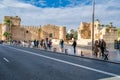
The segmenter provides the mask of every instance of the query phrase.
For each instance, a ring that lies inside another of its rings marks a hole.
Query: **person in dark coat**
[[[36,49],[37,44],[36,46],[36,40],[34,40],[34,46]]]
[[[72,45],[74,49],[74,53],[76,53],[76,48],[77,44],[76,40],[74,40]]]
[[[102,55],[102,57],[104,57],[104,53],[106,49],[106,42],[102,39],[100,47]]]
[[[36,46],[38,49],[39,44],[39,40],[37,40],[36,42]]]
[[[61,51],[63,52],[64,44],[64,43],[63,39],[61,39],[59,44],[60,44]]]
[[[97,56],[99,51],[98,47],[99,45],[98,44],[98,40],[95,40],[94,49],[94,53],[97,58]]]
[[[99,39],[98,42],[98,48],[99,52],[97,53],[99,53],[99,57],[102,56],[101,50],[100,45],[101,47],[101,39]]]

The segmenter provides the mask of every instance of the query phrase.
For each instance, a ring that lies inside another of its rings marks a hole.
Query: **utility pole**
[[[10,27],[9,31],[10,33],[9,40],[11,44],[12,38],[12,26],[11,28],[12,21],[10,16],[10,22],[9,29]]]
[[[92,0],[92,54],[94,54],[94,18],[95,6],[95,0]]]

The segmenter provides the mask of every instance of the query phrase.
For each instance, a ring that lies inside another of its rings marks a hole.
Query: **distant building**
[[[42,26],[27,26],[21,25],[21,18],[17,16],[13,17],[14,16],[5,16],[3,21],[0,25],[0,39],[2,40],[6,40],[6,38],[3,34],[6,32],[8,32],[12,34],[11,37],[12,40],[27,40],[25,41],[31,40],[35,40],[35,39],[39,40],[47,38],[56,39],[64,39],[65,41],[66,37],[66,27],[53,25],[50,24]]]
[[[114,40],[117,40],[118,38],[118,33],[116,27],[114,27],[111,25],[104,25],[100,24],[100,22],[99,21],[95,21],[94,24],[94,40],[103,39],[106,41],[108,47],[113,48],[114,46]],[[78,29],[78,44],[85,45],[91,45],[91,40],[92,42],[91,38],[92,40],[92,23],[81,22],[80,27]]]

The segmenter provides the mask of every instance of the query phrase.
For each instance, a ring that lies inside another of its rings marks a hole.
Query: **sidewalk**
[[[97,56],[97,57],[93,55],[92,56],[92,52],[90,48],[88,49],[87,50],[88,46],[87,48],[78,47],[76,48],[76,52],[74,55],[73,48],[72,46],[65,45],[64,48],[64,52],[62,53],[65,53],[65,49],[67,49],[67,54],[71,55],[80,56],[91,58],[96,59],[102,60],[104,59],[100,56]],[[120,63],[120,51],[118,50],[114,50],[116,49],[112,50],[109,50],[108,57],[109,60],[108,61],[119,63]],[[52,47],[53,48],[51,49],[56,48],[57,53],[58,52],[61,52],[60,47],[61,46],[55,45]],[[82,55],[81,53],[82,50]]]
[[[55,52],[61,53],[62,55],[62,53],[65,54],[65,49],[67,49],[67,54],[69,55],[81,57],[86,58],[98,60],[103,60],[101,61],[105,60],[100,56],[97,56],[97,57],[93,55],[92,56],[92,51],[90,47],[91,46],[79,46],[76,48],[76,52],[74,55],[73,47],[69,45],[64,45],[64,48],[63,53],[61,50],[59,45],[53,45],[51,49],[52,50],[46,50],[49,51],[55,51],[53,50],[56,49]],[[120,51],[118,50],[114,50],[116,49],[112,50],[109,50],[109,51],[108,55],[109,53],[108,57],[109,61],[108,59],[107,61],[115,63],[119,63],[120,65]],[[39,48],[37,48],[43,50],[45,49]],[[15,45],[17,46],[21,46],[22,45]],[[27,46],[22,46],[24,47],[29,47]],[[82,55],[81,53],[82,50]],[[9,43],[8,45],[10,45]]]

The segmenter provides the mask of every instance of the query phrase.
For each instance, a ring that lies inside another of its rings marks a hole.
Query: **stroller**
[[[104,60],[108,60],[109,52],[107,49],[105,49],[103,57]]]

